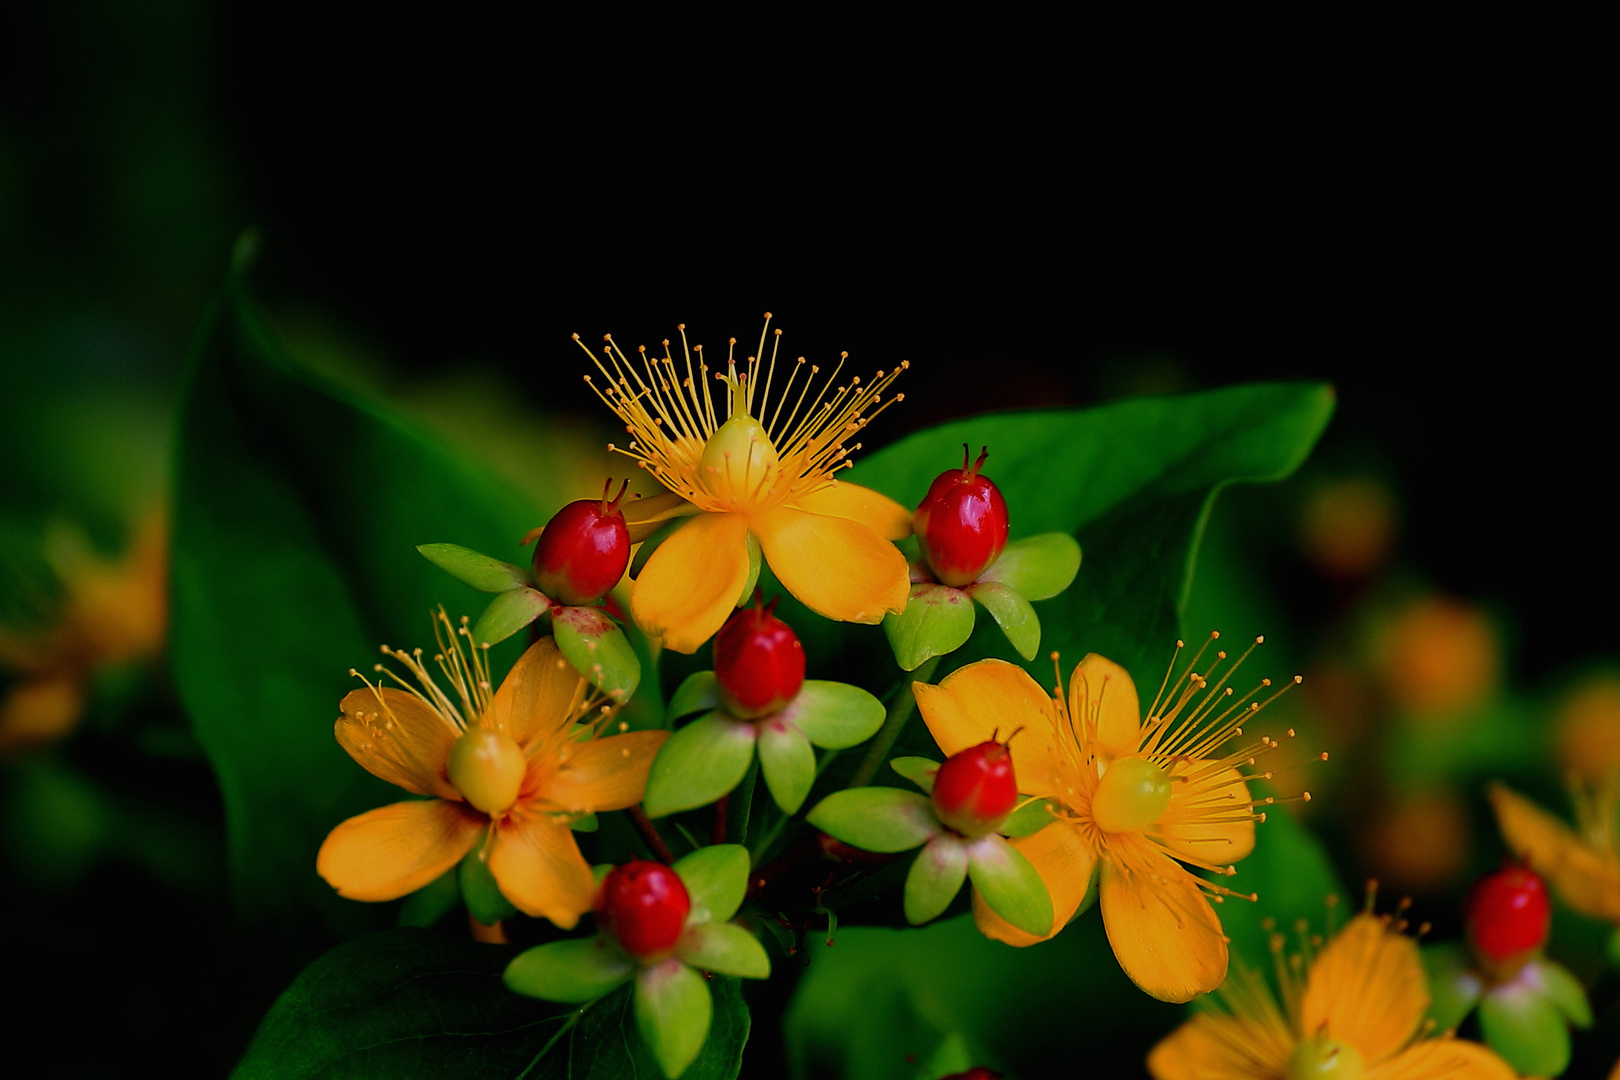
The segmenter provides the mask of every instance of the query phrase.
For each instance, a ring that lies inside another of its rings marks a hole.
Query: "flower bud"
[[[605,876],[594,910],[599,928],[614,940],[631,956],[644,962],[660,960],[673,949],[683,930],[690,908],[689,895],[679,876],[670,868],[656,862],[635,860],[614,868]]]
[[[1465,902],[1465,932],[1472,949],[1483,967],[1493,974],[1503,977],[1511,974],[1539,952],[1548,938],[1550,926],[1550,903],[1545,881],[1526,865],[1511,862],[1482,877],[1474,885]]]
[[[985,447],[970,469],[964,445],[964,464],[961,470],[948,470],[937,477],[915,512],[913,524],[924,558],[938,582],[955,588],[970,584],[999,557],[1007,542],[1009,526],[1005,501],[996,485],[978,472],[989,454]]]
[[[541,533],[533,557],[533,572],[540,591],[559,604],[575,606],[595,603],[621,580],[630,556],[630,541],[627,526],[619,505],[628,486],[627,480],[618,497],[609,502],[605,486],[602,499],[577,500],[565,506],[550,520]]]
[[[992,740],[968,748],[949,758],[935,773],[932,804],[936,815],[943,824],[965,837],[975,838],[994,831],[1016,807],[1018,794],[1012,759],[1005,743]]]
[[[762,606],[757,599],[753,606],[736,611],[716,636],[713,648],[714,665],[720,700],[727,712],[737,719],[754,719],[782,710],[795,699],[804,683],[805,661],[802,645],[793,630],[773,614],[776,601]]]

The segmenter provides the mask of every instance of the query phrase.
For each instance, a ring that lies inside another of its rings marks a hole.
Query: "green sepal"
[[[749,560],[749,570],[742,590],[736,602],[735,607],[745,607],[751,600],[758,581],[762,564],[762,552],[759,542],[750,531],[746,536],[746,544]]]
[[[1012,925],[1033,935],[1044,937],[1052,933],[1054,916],[1049,893],[1039,875],[1025,857],[1000,836],[992,833],[967,844],[969,873],[975,888],[992,910]]]
[[[980,581],[965,590],[969,596],[991,613],[1015,649],[1026,661],[1033,660],[1039,648],[1041,632],[1039,620],[1029,602],[1011,587],[1000,582]]]
[[[441,875],[432,882],[406,897],[400,908],[396,920],[396,926],[430,928],[456,906],[460,895],[453,869]]]
[[[529,571],[458,545],[446,543],[420,544],[415,549],[431,562],[466,584],[483,592],[500,593],[524,586],[532,586],[534,582]]]
[[[634,1011],[638,1030],[667,1078],[674,1080],[694,1061],[707,1038],[712,1019],[713,1003],[707,984],[702,976],[679,960],[671,959],[640,971],[635,980]]]
[[[488,926],[515,915],[517,909],[500,891],[498,884],[478,851],[473,850],[463,857],[457,869],[457,878],[462,898],[469,912],[478,922]]]
[[[780,715],[795,724],[814,745],[829,749],[845,749],[856,745],[872,737],[882,725],[886,711],[881,701],[868,692],[857,687],[825,680],[806,680],[794,700]]]
[[[588,812],[572,819],[569,824],[571,830],[577,832],[593,833],[599,830],[599,820],[595,812]]]
[[[1562,1012],[1554,1002],[1542,996],[1541,987],[1530,982],[1518,980],[1492,990],[1483,996],[1479,1008],[1481,1030],[1488,1045],[1523,1076],[1558,1076],[1567,1067],[1572,1051],[1570,1034]]]
[[[938,917],[950,904],[960,890],[968,872],[967,846],[955,836],[940,834],[929,841],[919,852],[908,873],[904,889],[904,912],[909,923],[919,925]]]
[[[709,922],[686,927],[674,951],[680,960],[696,968],[724,975],[758,979],[768,978],[770,974],[770,959],[759,941],[740,926],[727,922]]]
[[[806,818],[810,824],[843,842],[868,851],[883,853],[898,853],[918,846],[944,831],[933,813],[928,797],[910,791],[885,787],[863,787],[833,793],[819,803]]]
[[[933,583],[912,584],[906,608],[899,614],[887,614],[882,624],[898,664],[903,670],[912,671],[932,657],[949,654],[966,642],[974,627],[975,619],[973,602],[960,590]]]
[[[550,608],[550,602],[543,594],[532,588],[522,587],[504,592],[493,599],[471,628],[474,643],[497,644],[542,616]]]
[[[889,764],[895,772],[914,783],[926,793],[931,795],[933,788],[935,775],[942,764],[929,758],[905,756],[892,759]]]
[[[687,515],[667,520],[663,525],[641,542],[629,565],[629,577],[634,580],[639,578],[645,565],[652,555],[663,542],[688,520]]]
[[[557,646],[572,666],[602,692],[617,701],[625,701],[635,692],[641,677],[640,662],[623,630],[601,609],[587,606],[558,606],[552,610],[552,627]]]
[[[1061,593],[1073,582],[1081,563],[1081,549],[1074,537],[1067,534],[1054,532],[1028,537],[1009,543],[995,562],[980,575],[979,582],[997,582],[1010,587],[1027,601],[1046,600]]]
[[[996,831],[1004,836],[1015,838],[1031,835],[1048,826],[1055,818],[1051,810],[1053,803],[1048,799],[1033,799],[1013,812]]]
[[[1547,958],[1541,958],[1528,965],[1533,971],[1532,978],[1540,982],[1544,999],[1551,1002],[1573,1026],[1584,1029],[1592,1025],[1593,1017],[1585,989],[1578,979],[1564,966]]]
[[[719,705],[717,677],[713,671],[698,671],[687,677],[671,698],[665,714],[671,721],[694,713],[717,709]]]
[[[810,791],[816,776],[815,755],[803,732],[791,723],[775,717],[759,721],[757,744],[761,768],[767,787],[778,807],[790,816],[799,810]]]
[[[1482,990],[1482,981],[1475,971],[1464,947],[1453,942],[1424,947],[1420,952],[1428,976],[1431,998],[1428,1014],[1439,1031],[1454,1030],[1478,1003]]]
[[[735,720],[716,710],[673,733],[660,749],[651,767],[642,806],[649,816],[656,817],[713,803],[731,791],[741,781],[754,757],[756,730],[752,724]]]
[[[751,864],[746,847],[736,844],[721,844],[698,849],[676,861],[672,867],[687,890],[691,906],[687,920],[688,927],[710,922],[725,922],[734,916],[745,898]]]
[[[503,977],[506,986],[514,992],[545,1000],[566,1003],[579,1003],[593,1000],[611,991],[631,977],[635,969],[631,961],[602,935],[589,938],[558,941],[528,949],[513,959],[506,969]]]

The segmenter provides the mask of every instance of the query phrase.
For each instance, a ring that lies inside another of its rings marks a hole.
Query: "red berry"
[[[984,1066],[977,1066],[966,1071],[943,1077],[940,1080],[1001,1080],[1000,1074]]]
[[[999,557],[1007,542],[1009,525],[1005,500],[994,483],[978,472],[988,455],[987,447],[969,469],[965,445],[963,469],[946,471],[936,478],[914,515],[914,528],[924,557],[938,582],[955,588],[970,584]]]
[[[533,556],[533,570],[539,590],[556,603],[573,606],[595,603],[621,580],[629,559],[630,541],[627,526],[619,505],[628,486],[627,480],[618,497],[609,502],[607,495],[610,479],[601,499],[578,500],[565,506],[543,528]]]
[[[802,645],[793,630],[773,614],[775,599],[768,605],[761,605],[756,593],[755,605],[735,612],[716,636],[713,648],[714,665],[721,703],[730,714],[739,719],[754,719],[779,711],[791,703],[798,694],[804,682],[805,660]]]
[[[690,908],[690,898],[682,881],[672,869],[656,862],[636,860],[614,868],[605,877],[594,909],[598,926],[632,956],[643,960],[658,959],[673,949],[683,930]]]
[[[968,748],[949,758],[936,772],[931,802],[936,815],[942,823],[965,837],[974,838],[994,831],[1016,807],[1018,794],[1011,756],[1005,743],[992,740]]]
[[[1465,903],[1465,924],[1467,937],[1481,963],[1491,969],[1515,968],[1535,955],[1547,941],[1550,924],[1550,901],[1544,880],[1527,866],[1511,862],[1479,879],[1472,888]]]

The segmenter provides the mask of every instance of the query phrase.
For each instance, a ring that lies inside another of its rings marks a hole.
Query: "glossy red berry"
[[[626,523],[619,506],[629,482],[611,502],[607,497],[611,479],[600,500],[589,499],[572,502],[561,509],[542,530],[533,557],[533,569],[538,589],[554,602],[569,606],[595,603],[621,580],[630,557],[630,539]]]
[[[1017,806],[1018,793],[1011,755],[1005,743],[992,740],[968,748],[949,758],[936,772],[931,802],[936,815],[943,824],[964,836],[974,838],[994,831]]]
[[[1526,865],[1509,863],[1477,880],[1465,901],[1465,926],[1467,937],[1478,959],[1489,969],[1513,968],[1533,957],[1547,941],[1550,925],[1550,901],[1544,880]]]
[[[660,958],[673,949],[683,930],[690,908],[690,898],[682,881],[672,869],[657,862],[635,860],[615,868],[605,877],[594,909],[598,926],[632,956],[643,960]]]
[[[805,659],[802,645],[793,630],[773,614],[776,601],[761,606],[757,596],[755,604],[735,612],[716,636],[713,648],[714,666],[721,703],[729,714],[739,719],[753,719],[779,711],[794,700],[804,683]]]
[[[970,584],[999,557],[1007,542],[1009,525],[1005,501],[996,485],[979,472],[989,453],[985,447],[970,468],[965,445],[963,469],[946,471],[936,478],[914,515],[913,524],[924,558],[936,579],[944,585],[959,587]]]

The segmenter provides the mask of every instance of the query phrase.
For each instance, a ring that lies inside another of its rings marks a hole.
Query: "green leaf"
[[[768,978],[770,974],[769,958],[758,940],[740,926],[727,922],[706,922],[687,927],[676,947],[676,955],[683,962],[703,970],[725,975],[758,979]]]
[[[933,838],[919,852],[907,875],[904,891],[904,910],[908,922],[917,925],[931,921],[945,911],[960,890],[968,871],[967,847],[959,838],[943,834]]]
[[[908,756],[892,759],[889,764],[897,773],[914,783],[927,794],[932,794],[935,775],[942,763],[925,757]]]
[[[1540,987],[1527,982],[1516,981],[1486,992],[1479,1006],[1480,1025],[1486,1043],[1522,1075],[1550,1077],[1560,1075],[1568,1065],[1572,1050],[1570,1034],[1564,1016],[1556,1004],[1541,995]]]
[[[678,960],[672,959],[640,971],[635,980],[634,1009],[637,1027],[666,1077],[673,1079],[681,1075],[697,1056],[708,1036],[713,1007],[708,987],[701,975]]]
[[[673,868],[687,889],[691,905],[687,922],[689,926],[714,921],[723,922],[732,918],[741,905],[746,894],[750,862],[747,849],[739,844],[721,844],[698,849],[676,861]]]
[[[946,586],[930,583],[912,584],[906,608],[898,615],[888,614],[881,624],[902,670],[911,671],[932,657],[952,653],[971,637],[975,621],[973,605],[963,591]]]
[[[457,878],[462,898],[468,910],[477,921],[486,925],[492,925],[515,914],[516,908],[501,892],[498,885],[479,852],[475,849],[462,858],[458,867]]]
[[[172,656],[179,696],[218,779],[227,827],[233,895],[240,915],[292,937],[310,912],[349,935],[390,916],[390,911],[341,899],[311,871],[326,833],[344,819],[400,798],[400,791],[368,774],[337,745],[330,728],[340,699],[355,684],[344,675],[351,666],[370,669],[380,645],[432,645],[426,614],[442,602],[452,614],[475,611],[481,595],[422,560],[412,545],[436,536],[476,549],[492,548],[526,532],[537,508],[485,472],[468,466],[430,438],[380,408],[329,387],[294,367],[234,276],[208,311],[197,336],[178,433],[172,552]],[[494,652],[497,680],[516,652]]]
[[[455,544],[433,543],[417,545],[417,551],[434,564],[470,586],[483,592],[500,593],[522,586],[532,587],[534,583],[530,574],[527,570]]]
[[[733,719],[717,710],[677,730],[662,746],[651,767],[642,807],[649,816],[656,817],[709,804],[730,792],[742,779],[754,755],[756,732],[754,725]]]
[[[840,683],[822,680],[806,680],[796,698],[781,714],[796,725],[814,745],[829,749],[842,749],[854,746],[870,738],[882,725],[885,713],[882,702],[865,690]]]
[[[1431,995],[1431,1002],[1428,1013],[1438,1031],[1454,1031],[1479,1000],[1482,988],[1480,977],[1474,970],[1463,946],[1455,942],[1422,947],[1421,955],[1428,977]]]
[[[598,831],[600,823],[596,813],[591,812],[572,819],[569,824],[570,829],[576,832],[593,833]]]
[[[1044,600],[1060,594],[1073,582],[1081,563],[1081,550],[1074,538],[1066,533],[1046,533],[1010,542],[996,561],[979,576],[979,583],[994,582],[1008,586],[1028,601]]]
[[[719,707],[717,680],[714,671],[698,671],[687,677],[670,699],[667,715],[672,721],[697,712],[713,710]]]
[[[997,831],[1004,836],[1015,838],[1031,835],[1045,827],[1054,820],[1050,807],[1054,805],[1050,799],[1034,799],[1014,811],[1003,823]]]
[[[493,599],[474,623],[471,630],[474,642],[495,644],[505,640],[545,614],[550,606],[550,601],[538,591],[527,587],[520,587],[502,593]]]
[[[397,926],[426,928],[432,926],[460,904],[461,895],[455,870],[443,874],[432,882],[408,896],[401,905],[397,919]]]
[[[767,787],[778,807],[786,814],[796,813],[808,795],[816,775],[816,760],[809,742],[798,728],[778,717],[768,717],[758,722],[758,750],[761,767]]]
[[[969,874],[976,890],[989,907],[1009,923],[1028,933],[1043,936],[1051,932],[1054,916],[1050,896],[1039,875],[1023,855],[998,835],[992,833],[966,844]]]
[[[610,992],[634,974],[635,966],[621,951],[604,937],[599,935],[589,938],[558,941],[528,949],[511,960],[504,973],[504,984],[515,993],[554,1002],[576,1004],[594,1000]]]
[[[641,664],[623,630],[603,610],[593,607],[560,606],[552,609],[552,631],[559,649],[573,666],[602,692],[619,701],[627,700],[635,691],[641,679]]]
[[[1529,979],[1540,983],[1543,998],[1555,1005],[1571,1025],[1584,1029],[1592,1025],[1593,1017],[1585,989],[1579,980],[1563,965],[1544,957],[1527,964]]]
[[[878,787],[862,787],[833,793],[819,803],[806,818],[810,824],[843,842],[872,852],[891,853],[905,851],[922,844],[942,831],[926,796],[896,788]]]
[[[1041,632],[1039,620],[1028,601],[1007,585],[994,582],[979,582],[967,588],[967,594],[991,613],[1019,655],[1027,661],[1033,660],[1039,648]]]

